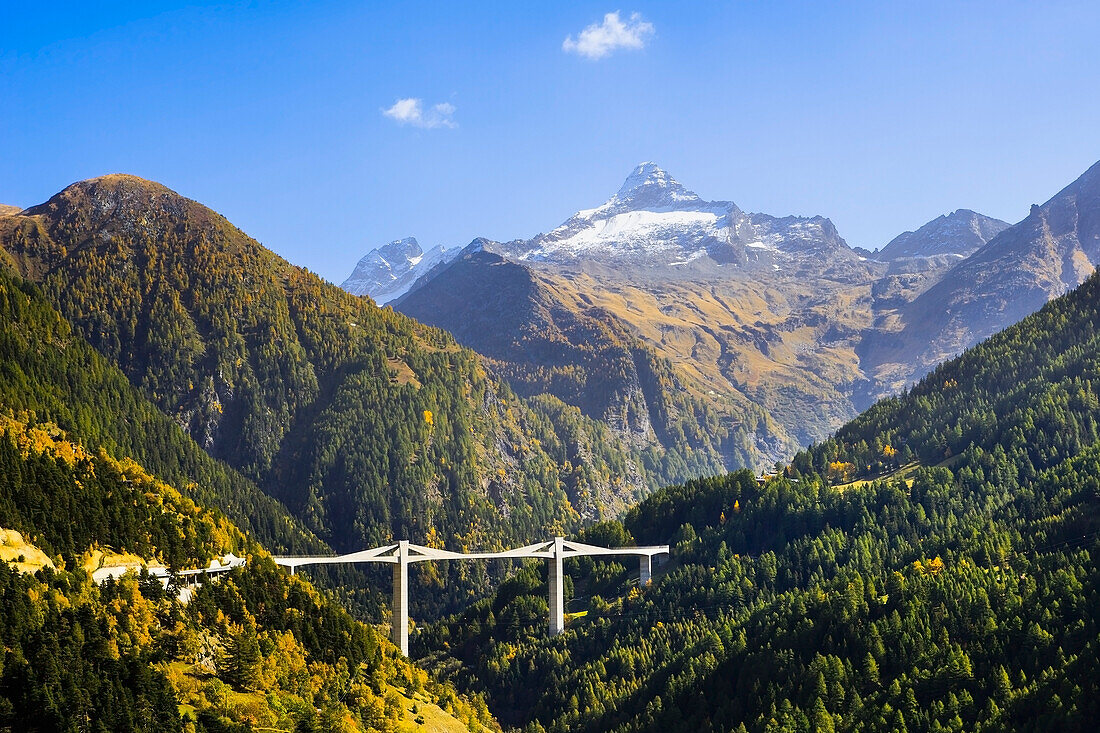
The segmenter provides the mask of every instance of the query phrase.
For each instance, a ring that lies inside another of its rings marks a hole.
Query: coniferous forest
[[[532,731],[777,730],[1093,730],[1100,715],[1097,555],[1100,551],[1100,446],[1097,431],[1100,366],[1100,278],[1093,276],[1081,288],[936,370],[905,395],[880,403],[828,440],[799,454],[779,476],[761,484],[747,471],[665,488],[639,504],[603,532],[646,544],[671,543],[671,560],[648,588],[630,587],[630,568],[611,563],[599,571],[578,567],[570,610],[583,611],[560,638],[545,639],[545,571],[532,564],[490,598],[422,633],[419,650],[461,687],[483,690],[503,723]]]
[[[273,565],[263,548],[218,513],[203,509],[129,459],[117,461],[102,450],[93,454],[49,423],[26,424],[5,417],[0,428],[0,520],[6,529],[0,570],[0,631],[5,647],[0,684],[0,726],[7,730],[226,731],[289,726],[297,730],[395,730],[405,720],[403,696],[440,707],[472,730],[494,725],[481,699],[467,700],[406,662],[378,631],[354,619],[335,602]],[[185,581],[175,578],[166,586],[143,570],[97,584],[91,577],[104,555],[125,555],[163,563],[175,571],[202,566],[231,551],[250,561],[230,576],[202,583],[184,604],[177,596]]]
[[[665,436],[666,446],[631,447],[604,426],[551,396],[521,400],[475,353],[457,345],[451,335],[351,295],[276,256],[214,212],[155,183],[130,176],[107,176],[72,185],[40,206],[0,219],[0,250],[35,308],[53,307],[59,328],[68,331],[109,379],[158,424],[155,440],[142,440],[143,425],[120,437],[112,408],[100,410],[90,384],[74,385],[81,393],[55,397],[49,418],[97,441],[102,433],[140,461],[150,452],[171,453],[163,470],[153,454],[149,463],[181,483],[194,480],[195,470],[179,468],[180,461],[205,464],[201,471],[225,473],[213,484],[238,484],[207,504],[224,507],[244,527],[257,522],[261,538],[290,548],[289,532],[344,553],[404,537],[426,544],[490,548],[526,543],[531,536],[566,532],[616,512],[664,482],[720,469],[717,448],[685,449],[674,435]],[[414,601],[425,612],[455,608],[488,581],[484,568],[455,566],[438,593]]]

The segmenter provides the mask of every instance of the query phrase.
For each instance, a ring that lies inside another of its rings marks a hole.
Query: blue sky
[[[1014,222],[1100,159],[1100,2],[954,2],[796,3],[749,0],[725,3],[464,3],[262,2],[214,4],[162,2],[0,3],[0,202],[26,206],[42,201],[75,180],[122,171],[157,180],[217,210],[275,251],[339,283],[367,249],[412,234],[425,245],[532,236],[609,197],[637,162],[652,159],[705,198],[729,199],[754,212],[830,216],[850,244],[874,248],[946,211],[967,207]],[[600,58],[585,57],[584,31],[615,11],[634,47],[612,48]]]

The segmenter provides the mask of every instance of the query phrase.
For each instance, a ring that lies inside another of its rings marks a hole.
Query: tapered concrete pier
[[[393,567],[393,587],[391,633],[392,641],[401,651],[404,656],[408,657],[408,581],[409,541],[403,540],[398,543],[396,556],[397,560]]]
[[[563,633],[565,628],[564,619],[564,572],[563,567],[564,545],[564,538],[556,537],[553,544],[553,555],[548,561],[549,571],[548,575],[549,595],[549,635],[557,635]]]

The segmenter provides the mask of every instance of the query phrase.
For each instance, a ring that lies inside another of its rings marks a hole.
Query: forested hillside
[[[593,571],[576,572],[577,593],[568,610],[588,610],[559,638],[545,639],[545,570],[532,565],[485,602],[421,635],[419,649],[462,686],[487,691],[491,707],[506,724],[556,731],[1092,730],[1100,714],[1100,572],[1100,444],[1097,440],[1100,306],[1100,278],[1092,277],[1082,287],[932,373],[909,394],[877,405],[826,442],[800,454],[786,473],[762,486],[747,471],[671,487],[647,499],[625,517],[621,534],[644,544],[672,542],[672,561],[650,587],[626,591],[627,568],[604,565],[593,591],[583,586]]]
[[[480,701],[468,702],[405,661],[391,644],[301,580],[274,566],[261,547],[221,516],[197,505],[129,459],[121,461],[73,442],[54,424],[0,418],[0,527],[5,528],[0,567],[0,634],[5,648],[0,676],[0,727],[6,730],[235,731],[251,729],[373,731],[412,730],[421,709],[454,730],[482,730],[496,727]],[[229,552],[250,557],[247,565],[201,585],[186,604],[177,599],[177,586],[132,573],[97,586],[90,575],[108,557],[166,563],[175,570],[200,567]]]
[[[132,457],[203,505],[223,510],[235,523],[272,550],[303,552],[322,550],[325,546],[299,523],[292,519],[284,508],[235,471],[206,454],[183,430],[142,396],[116,367],[110,364],[73,329],[36,287],[0,267],[0,414],[52,422],[85,444],[97,446],[116,458]]]
[[[303,582],[272,566],[258,540],[280,552],[326,552],[327,547],[249,479],[206,453],[75,331],[35,285],[0,267],[0,526],[5,544],[0,549],[0,583],[4,604],[0,626],[7,650],[0,676],[0,727],[16,730],[94,729],[103,730],[238,730],[238,725],[389,731],[415,725],[412,706],[464,730],[467,725],[440,710],[437,703],[476,727],[479,718],[492,725],[484,709],[467,704],[400,659],[394,647]],[[132,578],[96,587],[89,574],[106,558],[164,564],[175,569],[202,567],[228,551],[252,557],[250,565],[203,589],[184,607],[156,581]]]
[[[129,176],[109,176],[72,185],[46,203],[17,215],[0,217],[0,244],[11,267],[37,284],[78,332],[215,457],[223,459],[282,502],[315,534],[338,550],[354,550],[398,536],[456,546],[492,547],[574,527],[645,493],[649,485],[629,480],[641,458],[623,453],[600,427],[574,409],[547,402],[527,404],[487,373],[477,354],[457,346],[450,335],[348,294],[272,254],[215,213],[156,184]],[[58,399],[56,409],[95,412],[103,407],[97,397],[83,394],[79,400]],[[140,458],[136,440],[123,446]]]

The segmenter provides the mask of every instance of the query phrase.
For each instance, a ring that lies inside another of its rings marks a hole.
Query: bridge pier
[[[564,632],[564,574],[563,570],[564,538],[560,537],[555,537],[552,548],[552,557],[548,559],[549,611],[549,635],[558,635]]]
[[[408,608],[408,581],[409,541],[403,540],[398,543],[397,554],[397,561],[393,567],[393,586],[391,631],[393,643],[398,647],[403,655],[407,658],[409,653]]]
[[[650,555],[641,555],[639,558],[639,586],[645,586],[649,584],[652,576],[652,566],[651,561],[652,559]]]

